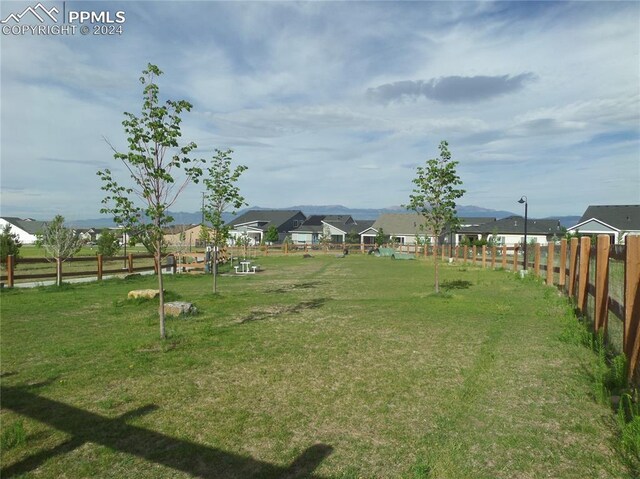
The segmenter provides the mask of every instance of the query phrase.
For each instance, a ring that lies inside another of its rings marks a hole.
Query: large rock
[[[149,299],[153,299],[159,295],[159,290],[151,289],[143,289],[141,290],[133,290],[128,293],[128,299],[136,299],[140,298]]]
[[[196,314],[197,310],[192,303],[179,301],[169,302],[164,304],[164,311],[166,315],[171,316],[176,316]]]

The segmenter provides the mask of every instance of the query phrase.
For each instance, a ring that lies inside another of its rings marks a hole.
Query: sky
[[[342,205],[355,208],[384,208],[408,203],[417,167],[438,155],[439,142],[446,140],[466,192],[459,204],[524,213],[517,200],[526,195],[530,217],[581,215],[589,204],[640,204],[640,2],[258,2],[230,1],[40,2],[58,22],[77,29],[72,33],[16,34],[23,25],[55,25],[49,17],[40,22],[29,12],[15,19],[35,2],[1,2],[2,31],[0,37],[0,215],[49,219],[59,213],[69,220],[98,218],[104,193],[96,171],[109,167],[123,184],[129,184],[125,167],[113,158],[113,148],[126,153],[127,139],[122,124],[125,112],[140,114],[142,99],[141,73],[150,62],[165,72],[158,80],[161,100],[188,100],[194,107],[183,115],[181,140],[198,144],[192,156],[210,161],[216,149],[233,149],[234,163],[248,166],[238,185],[250,206],[279,208],[297,205]],[[203,187],[191,183],[171,210],[199,212]],[[94,23],[69,22],[70,12],[94,12]],[[113,35],[93,35],[97,31],[122,28]],[[82,26],[90,27],[87,36],[79,33]]]

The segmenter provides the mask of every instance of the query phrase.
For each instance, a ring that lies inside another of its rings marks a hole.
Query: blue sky
[[[124,111],[139,112],[141,99],[140,73],[150,61],[166,72],[160,79],[161,97],[190,100],[195,108],[183,118],[183,139],[198,143],[197,156],[210,159],[215,149],[233,148],[235,161],[249,166],[241,181],[242,191],[250,205],[283,207],[300,204],[341,204],[352,207],[384,207],[408,203],[416,166],[437,155],[439,141],[447,139],[467,193],[459,203],[520,212],[519,197],[528,196],[530,216],[580,215],[589,204],[639,204],[640,196],[640,2],[150,2],[65,2],[65,10],[126,12],[121,36],[2,35],[0,46],[1,164],[0,172],[1,214],[47,219],[60,212],[69,220],[98,217],[102,195],[96,171],[107,166],[126,179],[104,138],[123,151],[127,142],[121,125]],[[198,211],[202,188],[191,184],[173,210]],[[1,2],[1,19],[38,2]],[[42,1],[43,6],[63,9],[63,3]]]

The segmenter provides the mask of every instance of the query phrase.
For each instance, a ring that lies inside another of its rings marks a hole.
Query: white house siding
[[[329,234],[331,237],[331,241],[335,243],[337,242],[344,243],[345,239],[345,232],[327,223],[323,222],[323,231],[325,235]]]
[[[524,235],[505,235],[497,234],[496,236],[497,240],[496,244],[502,245],[503,244],[510,246],[522,244],[524,240]],[[527,241],[537,243],[543,246],[548,244],[548,241],[546,235],[527,234]],[[493,235],[490,235],[489,238],[490,240]]]
[[[304,243],[311,244],[312,242],[312,233],[300,232],[292,232],[291,235],[292,242],[295,244],[306,244]]]
[[[607,234],[612,236],[614,243],[620,243],[620,231],[595,219],[592,219],[567,229],[568,232],[589,235]]]
[[[20,242],[25,245],[30,244],[34,244],[38,238],[36,236],[25,231],[12,224],[1,218],[0,219],[0,229],[4,229],[5,225],[10,224],[11,232],[17,235]]]

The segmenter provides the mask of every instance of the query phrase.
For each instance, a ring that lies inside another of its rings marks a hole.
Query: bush
[[[7,222],[0,233],[0,261],[2,264],[6,264],[7,256],[12,254],[16,259],[19,255],[19,250],[22,245],[19,239],[17,234],[11,232],[11,227]]]
[[[98,253],[106,257],[111,257],[117,255],[120,249],[120,245],[119,238],[114,232],[108,231],[104,231],[101,235],[96,242]]]

